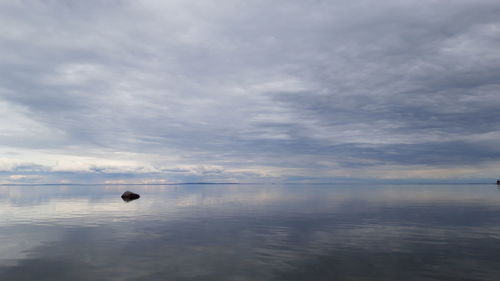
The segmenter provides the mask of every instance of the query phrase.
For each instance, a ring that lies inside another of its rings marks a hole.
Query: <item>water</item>
[[[382,186],[360,185],[186,185],[178,186],[0,186],[0,280],[205,280],[306,280],[310,281],[333,280],[384,280],[500,280],[500,192],[495,185],[390,185]],[[142,194],[140,199],[126,203],[120,199],[121,192],[129,189]]]

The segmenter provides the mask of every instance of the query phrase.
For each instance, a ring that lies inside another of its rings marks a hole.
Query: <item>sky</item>
[[[5,1],[0,1],[0,183],[165,183],[188,182],[317,182],[374,181],[489,181],[500,176],[500,2],[496,0],[348,0],[255,0],[85,1]]]

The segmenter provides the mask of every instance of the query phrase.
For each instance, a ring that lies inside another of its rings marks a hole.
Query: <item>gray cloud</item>
[[[161,176],[163,171],[186,169],[203,180],[207,178],[194,171],[209,170],[220,175],[220,179],[238,179],[240,173],[258,178],[371,176],[367,169],[390,167],[405,170],[418,165],[431,169],[435,165],[447,168],[440,176],[446,179],[465,166],[486,165],[489,172],[499,167],[499,151],[495,144],[500,134],[499,93],[500,54],[496,51],[500,38],[499,4],[495,1],[387,1],[383,2],[319,1],[277,1],[271,5],[263,1],[206,1],[202,3],[187,1],[105,1],[70,3],[59,1],[1,3],[0,16],[0,104],[2,123],[0,167],[6,172],[16,172],[13,166],[31,163],[49,167],[50,171],[68,170],[93,174],[108,168],[133,177],[142,168]],[[492,177],[475,171],[463,177]]]

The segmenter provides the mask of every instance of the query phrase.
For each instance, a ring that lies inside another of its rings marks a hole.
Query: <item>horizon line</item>
[[[110,186],[154,186],[187,185],[291,185],[307,184],[310,185],[325,185],[358,184],[362,185],[375,184],[424,184],[461,184],[459,185],[470,184],[499,185],[495,182],[240,182],[236,183],[230,182],[180,182],[178,183],[1,183],[0,186],[85,186],[89,185]]]

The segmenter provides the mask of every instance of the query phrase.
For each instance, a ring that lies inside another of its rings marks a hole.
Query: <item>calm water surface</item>
[[[178,186],[0,186],[0,280],[205,280],[305,280],[310,281],[333,280],[384,280],[500,280],[500,192],[495,185],[388,185],[384,186],[356,185],[343,186],[337,185],[186,185]],[[142,194],[140,199],[126,203],[119,198],[122,192],[129,189]]]

